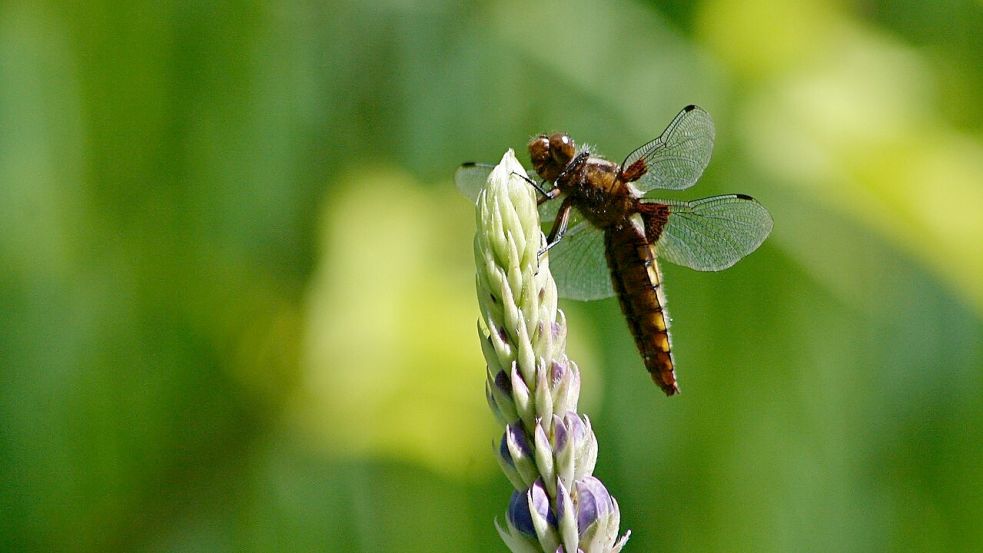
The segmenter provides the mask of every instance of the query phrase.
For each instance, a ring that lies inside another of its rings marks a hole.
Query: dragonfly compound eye
[[[536,171],[542,178],[551,180],[556,178],[556,171],[551,168],[552,160],[550,154],[550,142],[547,136],[543,135],[539,135],[531,140],[528,145],[529,152],[531,161]]]
[[[549,157],[550,141],[545,135],[540,135],[529,141],[528,148],[531,160],[534,165],[539,165],[547,162]]]
[[[568,134],[556,133],[551,136],[549,140],[549,145],[550,153],[553,158],[560,166],[564,166],[572,160],[575,155],[575,144]]]

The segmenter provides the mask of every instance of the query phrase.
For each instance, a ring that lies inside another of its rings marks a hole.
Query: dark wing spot
[[[622,172],[622,177],[625,182],[633,182],[637,180],[647,172],[647,166],[644,159],[638,159]]]

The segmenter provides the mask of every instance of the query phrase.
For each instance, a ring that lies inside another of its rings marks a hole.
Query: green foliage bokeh
[[[540,131],[564,130],[615,160],[654,135],[688,102],[703,105],[715,118],[718,143],[709,170],[698,185],[673,199],[740,191],[757,197],[774,214],[775,230],[760,251],[719,275],[664,267],[682,395],[668,400],[649,383],[614,300],[563,306],[569,314],[569,353],[584,371],[584,403],[600,442],[597,472],[619,502],[633,551],[983,551],[983,273],[983,41],[983,7],[973,2],[752,1],[552,3],[362,2],[9,2],[0,13],[0,550],[18,551],[502,551],[491,520],[504,515],[510,488],[492,458],[497,432],[484,401],[471,250],[474,212],[450,182],[455,165],[466,160],[494,161]]]

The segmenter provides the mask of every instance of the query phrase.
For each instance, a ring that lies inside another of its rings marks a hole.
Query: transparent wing
[[[548,234],[563,202],[562,194],[560,197],[549,200],[539,204],[538,208],[541,224],[544,228],[544,233]],[[577,210],[572,210],[568,224],[568,229],[573,227],[575,223],[579,222],[582,218]]]
[[[758,248],[772,230],[773,220],[766,208],[747,195],[737,194],[710,197],[689,202],[671,201],[658,201],[670,206],[670,215],[656,246],[658,255],[669,262],[701,271],[719,271],[729,267]]]
[[[478,195],[487,182],[488,177],[495,166],[491,164],[468,162],[458,167],[455,173],[455,182],[459,191],[473,202],[477,201]],[[554,199],[538,205],[541,221],[552,221],[557,215],[562,199]],[[535,172],[530,171],[526,173],[530,180],[537,183],[541,180]],[[552,187],[543,187],[547,189]]]
[[[455,182],[458,190],[473,202],[477,201],[479,193],[485,185],[494,165],[481,163],[467,162],[458,167],[455,173]]]
[[[561,196],[555,199],[550,200],[538,206],[541,229],[546,236],[550,235],[553,226],[559,213],[559,209],[562,205],[564,196]],[[571,209],[568,219],[567,227],[567,231],[560,242],[566,241],[566,237],[572,236],[574,232],[582,232],[578,227],[583,223],[587,224],[581,213],[576,209]],[[552,253],[559,244],[559,243],[551,249]]]
[[[606,260],[603,233],[585,220],[581,220],[575,226],[572,221],[567,233],[549,252],[549,265],[557,285],[559,296],[582,301],[601,299],[614,295],[611,279]]]
[[[702,174],[710,159],[714,140],[714,129],[712,121],[708,113],[696,105],[689,105],[678,114],[659,137],[647,143],[628,155],[621,166],[621,172],[626,175],[641,171],[645,172],[632,184],[643,193],[654,188],[680,190],[692,186]]]

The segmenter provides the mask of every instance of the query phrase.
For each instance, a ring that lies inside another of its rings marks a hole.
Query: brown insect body
[[[668,321],[664,308],[665,298],[661,285],[661,276],[653,245],[658,239],[669,216],[669,205],[642,201],[629,183],[645,174],[644,162],[630,166],[624,173],[618,164],[591,155],[585,150],[575,154],[574,142],[566,135],[558,133],[550,136],[541,135],[529,142],[529,149],[535,169],[541,178],[555,183],[557,191],[565,196],[549,240],[550,245],[562,235],[570,208],[575,208],[592,224],[604,232],[606,258],[614,289],[639,351],[652,378],[668,396],[678,392],[668,330]]]
[[[766,208],[745,194],[724,194],[690,201],[649,199],[648,193],[655,190],[683,190],[695,184],[710,161],[715,133],[709,113],[691,104],[681,110],[658,137],[633,150],[620,165],[590,154],[586,148],[579,151],[567,134],[538,135],[527,144],[536,174],[526,178],[541,193],[541,203],[558,200],[540,207],[541,218],[554,221],[546,245],[559,296],[585,301],[617,296],[647,370],[666,395],[678,393],[661,276],[656,258],[699,271],[719,271],[729,268],[759,247],[773,228],[773,220]],[[454,178],[459,189],[472,201],[477,201],[494,166],[467,162],[459,167]]]

